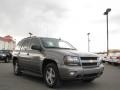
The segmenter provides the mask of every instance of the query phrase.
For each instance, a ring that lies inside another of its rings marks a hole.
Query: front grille
[[[97,57],[80,57],[81,59],[81,63],[83,67],[97,67]]]
[[[97,65],[97,61],[96,63],[82,63],[82,66],[93,66]]]

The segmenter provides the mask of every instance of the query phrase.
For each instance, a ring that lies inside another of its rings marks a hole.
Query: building
[[[9,35],[2,37],[0,37],[0,50],[14,50],[16,45],[16,43],[14,39],[13,41],[13,37]]]

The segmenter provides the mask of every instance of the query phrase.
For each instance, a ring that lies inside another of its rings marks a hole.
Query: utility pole
[[[110,8],[106,9],[106,11],[104,13],[105,16],[106,14],[106,18],[107,28],[107,57],[109,54],[109,37],[108,24],[108,15],[111,10],[111,8]]]

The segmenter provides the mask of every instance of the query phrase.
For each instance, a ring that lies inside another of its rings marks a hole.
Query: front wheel
[[[52,63],[51,63],[47,65],[44,71],[44,79],[47,86],[51,88],[59,87],[60,85],[60,81],[59,72],[57,67],[56,64]]]
[[[21,70],[17,61],[15,61],[13,65],[14,73],[16,75],[21,75],[22,74]]]
[[[108,64],[113,64],[110,62],[108,62]]]
[[[115,66],[118,66],[118,63],[114,63]]]

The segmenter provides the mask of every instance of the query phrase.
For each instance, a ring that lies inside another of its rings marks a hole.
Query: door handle
[[[26,54],[29,55],[29,53]]]

